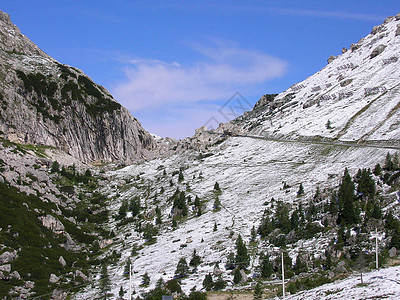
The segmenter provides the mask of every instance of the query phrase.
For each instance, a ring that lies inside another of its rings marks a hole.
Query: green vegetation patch
[[[82,265],[83,264],[87,265],[86,258],[82,253],[74,253],[68,251],[59,245],[65,242],[65,237],[54,233],[50,230],[44,227],[39,219],[41,215],[52,214],[52,211],[58,209],[54,203],[46,202],[35,196],[22,193],[15,188],[4,183],[0,183],[0,237],[1,243],[12,249],[17,249],[18,253],[17,259],[11,262],[11,267],[12,271],[17,271],[23,280],[0,280],[0,298],[9,297],[8,293],[11,288],[20,284],[24,281],[35,281],[35,288],[32,290],[38,294],[43,294],[51,292],[54,288],[49,282],[50,274],[54,274],[62,277],[71,271],[71,267],[73,263]],[[76,232],[80,230],[75,225],[65,224],[73,232],[73,236],[77,236]],[[63,268],[58,260],[61,255],[66,260],[67,266]]]

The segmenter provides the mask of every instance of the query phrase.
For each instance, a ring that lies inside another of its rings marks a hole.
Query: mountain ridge
[[[159,154],[160,147],[151,134],[143,129],[139,121],[130,114],[128,110],[115,101],[109,92],[103,87],[96,84],[80,70],[59,63],[41,50],[25,36],[21,34],[17,26],[12,23],[7,13],[0,12],[0,99],[1,103],[0,118],[0,130],[3,137],[17,143],[34,144],[39,144],[56,147],[77,158],[84,162],[92,162],[99,161],[108,162],[119,161],[123,163],[128,163],[152,158]]]

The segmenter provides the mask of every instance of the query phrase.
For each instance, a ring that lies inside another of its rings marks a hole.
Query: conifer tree
[[[211,274],[210,273],[206,275],[203,281],[203,287],[208,291],[212,290],[214,285],[213,279]]]
[[[253,299],[256,300],[261,300],[263,295],[263,290],[261,285],[258,281],[254,289],[254,294]]]
[[[354,184],[350,176],[347,168],[346,167],[339,190],[339,205],[340,209],[339,216],[339,223],[341,224],[343,223],[349,225],[357,223],[357,219],[356,209],[354,204],[355,198],[354,192],[355,188]]]
[[[185,258],[181,258],[178,263],[175,273],[175,276],[178,278],[186,277],[188,273],[189,269]]]
[[[385,163],[385,169],[388,171],[393,171],[394,169],[394,165],[392,159],[392,158],[389,152],[388,152],[386,156]]]
[[[304,193],[304,189],[302,183],[300,183],[298,193],[297,191],[297,196],[302,196]]]
[[[269,259],[269,256],[264,254],[260,256],[261,260],[260,271],[262,277],[267,279],[268,278],[272,275],[273,271],[273,267]]]
[[[375,165],[374,172],[373,170],[374,175],[379,176],[382,174],[382,169],[379,163]]]
[[[119,297],[122,298],[124,296],[125,292],[122,286],[121,285],[119,292]]]
[[[60,166],[58,162],[56,161],[55,160],[52,164],[51,169],[51,173],[55,173],[60,171]]]
[[[199,208],[201,204],[200,202],[200,198],[196,195],[195,199],[193,204],[194,204],[195,207]]]
[[[216,191],[220,191],[219,183],[217,182],[215,182],[214,189]]]
[[[128,257],[125,264],[124,271],[124,275],[125,277],[129,277],[129,276],[131,261],[130,257]]]
[[[237,284],[241,282],[242,278],[241,271],[240,273],[240,268],[236,268],[234,271],[234,276],[233,280],[235,284]]]
[[[192,258],[189,263],[190,266],[197,267],[199,264],[200,266],[201,261],[201,257],[197,255],[196,250],[195,248],[193,251],[193,253]]]
[[[215,200],[213,206],[214,210],[218,211],[219,210],[220,210],[221,203],[218,196],[215,198]]]
[[[100,278],[100,287],[101,299],[107,299],[108,293],[111,289],[110,281],[108,272],[107,268],[107,264],[103,263],[102,266]]]
[[[255,241],[257,237],[257,233],[255,228],[254,225],[253,226],[250,233],[251,233],[251,241],[253,242]]]
[[[142,285],[144,286],[148,286],[150,283],[150,278],[148,273],[147,270],[143,276],[142,274]]]
[[[236,242],[236,249],[237,251],[235,259],[236,261],[236,265],[241,267],[246,269],[249,264],[250,260],[249,254],[248,256],[247,248],[241,236],[240,234]]]
[[[179,183],[180,182],[184,180],[184,177],[182,172],[180,169],[178,179]]]

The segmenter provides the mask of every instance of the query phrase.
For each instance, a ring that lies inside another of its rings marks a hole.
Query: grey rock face
[[[395,33],[395,36],[399,36],[400,34],[400,24],[398,24],[397,27],[397,29]]]
[[[66,262],[64,258],[61,256],[60,256],[59,260],[60,264],[64,267],[66,266]]]
[[[370,57],[371,59],[377,56],[383,52],[385,50],[386,46],[382,44],[381,44],[375,48],[370,55]]]
[[[60,280],[59,277],[54,274],[50,274],[49,282],[52,283],[56,283]]]
[[[336,56],[332,55],[327,59],[327,63],[329,64],[334,60],[336,59]]]
[[[158,147],[152,135],[143,129],[139,121],[130,114],[128,110],[117,103],[105,88],[94,83],[80,70],[59,63],[47,55],[25,36],[12,24],[8,15],[0,11],[0,59],[0,130],[4,138],[16,143],[45,145],[58,148],[84,162],[102,161],[106,162],[117,161],[128,163],[152,158],[158,155]]]
[[[40,219],[42,222],[43,226],[53,231],[54,233],[59,234],[63,233],[64,231],[64,226],[59,220],[54,217],[50,215],[45,215],[47,216],[40,217]]]
[[[4,264],[6,265],[1,265],[0,267],[0,271],[5,272],[6,272],[10,273],[11,271],[11,265],[9,264]]]
[[[3,264],[14,261],[17,257],[17,252],[14,250],[13,252],[9,252],[7,251],[0,255],[0,264]]]

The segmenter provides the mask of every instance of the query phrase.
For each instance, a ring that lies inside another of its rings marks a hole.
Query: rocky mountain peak
[[[95,83],[81,71],[75,68],[61,64],[46,54],[37,46],[19,31],[17,26],[12,23],[8,14],[0,11],[0,135],[9,141],[25,144],[37,144],[55,147],[62,150],[84,162],[103,161],[119,161],[127,163],[151,158],[158,154],[158,146],[152,135],[143,129],[139,121],[130,114],[128,110],[120,105],[105,88]]]
[[[28,55],[37,55],[41,56],[48,57],[44,52],[24,35],[20,31],[18,27],[12,23],[10,17],[7,13],[0,11],[0,49],[6,52],[16,53]]]

